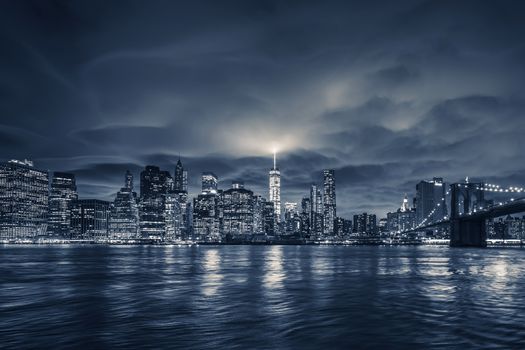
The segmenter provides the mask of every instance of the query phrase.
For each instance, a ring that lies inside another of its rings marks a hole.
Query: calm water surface
[[[384,348],[525,348],[525,249],[452,249],[445,247],[337,247],[287,246],[210,246],[188,247],[144,246],[0,246],[0,348],[152,348],[239,349]]]

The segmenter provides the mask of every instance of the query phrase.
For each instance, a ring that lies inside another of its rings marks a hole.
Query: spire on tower
[[[274,149],[273,160],[273,169],[276,169],[276,152]]]

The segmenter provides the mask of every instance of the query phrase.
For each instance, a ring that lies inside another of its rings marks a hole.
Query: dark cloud
[[[525,184],[524,163],[525,49],[523,45],[525,4],[513,1],[260,1],[203,1],[179,2],[159,1],[3,1],[0,13],[0,159],[33,158],[38,166],[52,170],[73,171],[77,174],[81,196],[110,199],[121,185],[124,171],[130,168],[138,178],[141,167],[154,163],[171,172],[180,154],[189,172],[191,193],[198,193],[200,172],[208,170],[218,173],[224,188],[234,179],[243,179],[248,187],[266,196],[272,148],[279,148],[278,164],[282,171],[283,201],[299,201],[313,182],[320,183],[322,168],[336,168],[339,213],[346,216],[361,210],[381,214],[396,208],[405,192],[412,196],[416,181],[440,175],[453,182],[468,175],[515,185]]]

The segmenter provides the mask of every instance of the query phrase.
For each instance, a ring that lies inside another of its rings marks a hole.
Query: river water
[[[273,349],[360,348],[395,349],[426,348],[525,348],[525,250],[518,248],[496,249],[466,249],[425,246],[398,247],[334,246],[201,246],[197,247],[157,246],[0,246],[0,348],[69,348],[82,349],[114,348]]]

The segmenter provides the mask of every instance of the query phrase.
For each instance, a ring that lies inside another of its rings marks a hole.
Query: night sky
[[[525,1],[314,1],[135,1],[0,1],[0,160],[32,158],[37,168],[75,172],[81,198],[111,199],[123,183],[124,170],[131,169],[137,178],[143,166],[151,163],[172,172],[179,155],[189,174],[191,194],[198,193],[201,171],[214,171],[220,178],[222,187],[227,189],[234,178],[244,180],[247,187],[267,197],[268,171],[272,164],[272,148],[278,148],[278,165],[282,173],[282,201],[300,201],[312,182],[321,182],[322,168],[336,169],[338,215],[347,216],[364,210],[382,215],[398,207],[405,192],[413,197],[417,181],[439,176],[452,183],[468,176],[511,186],[525,185]]]

